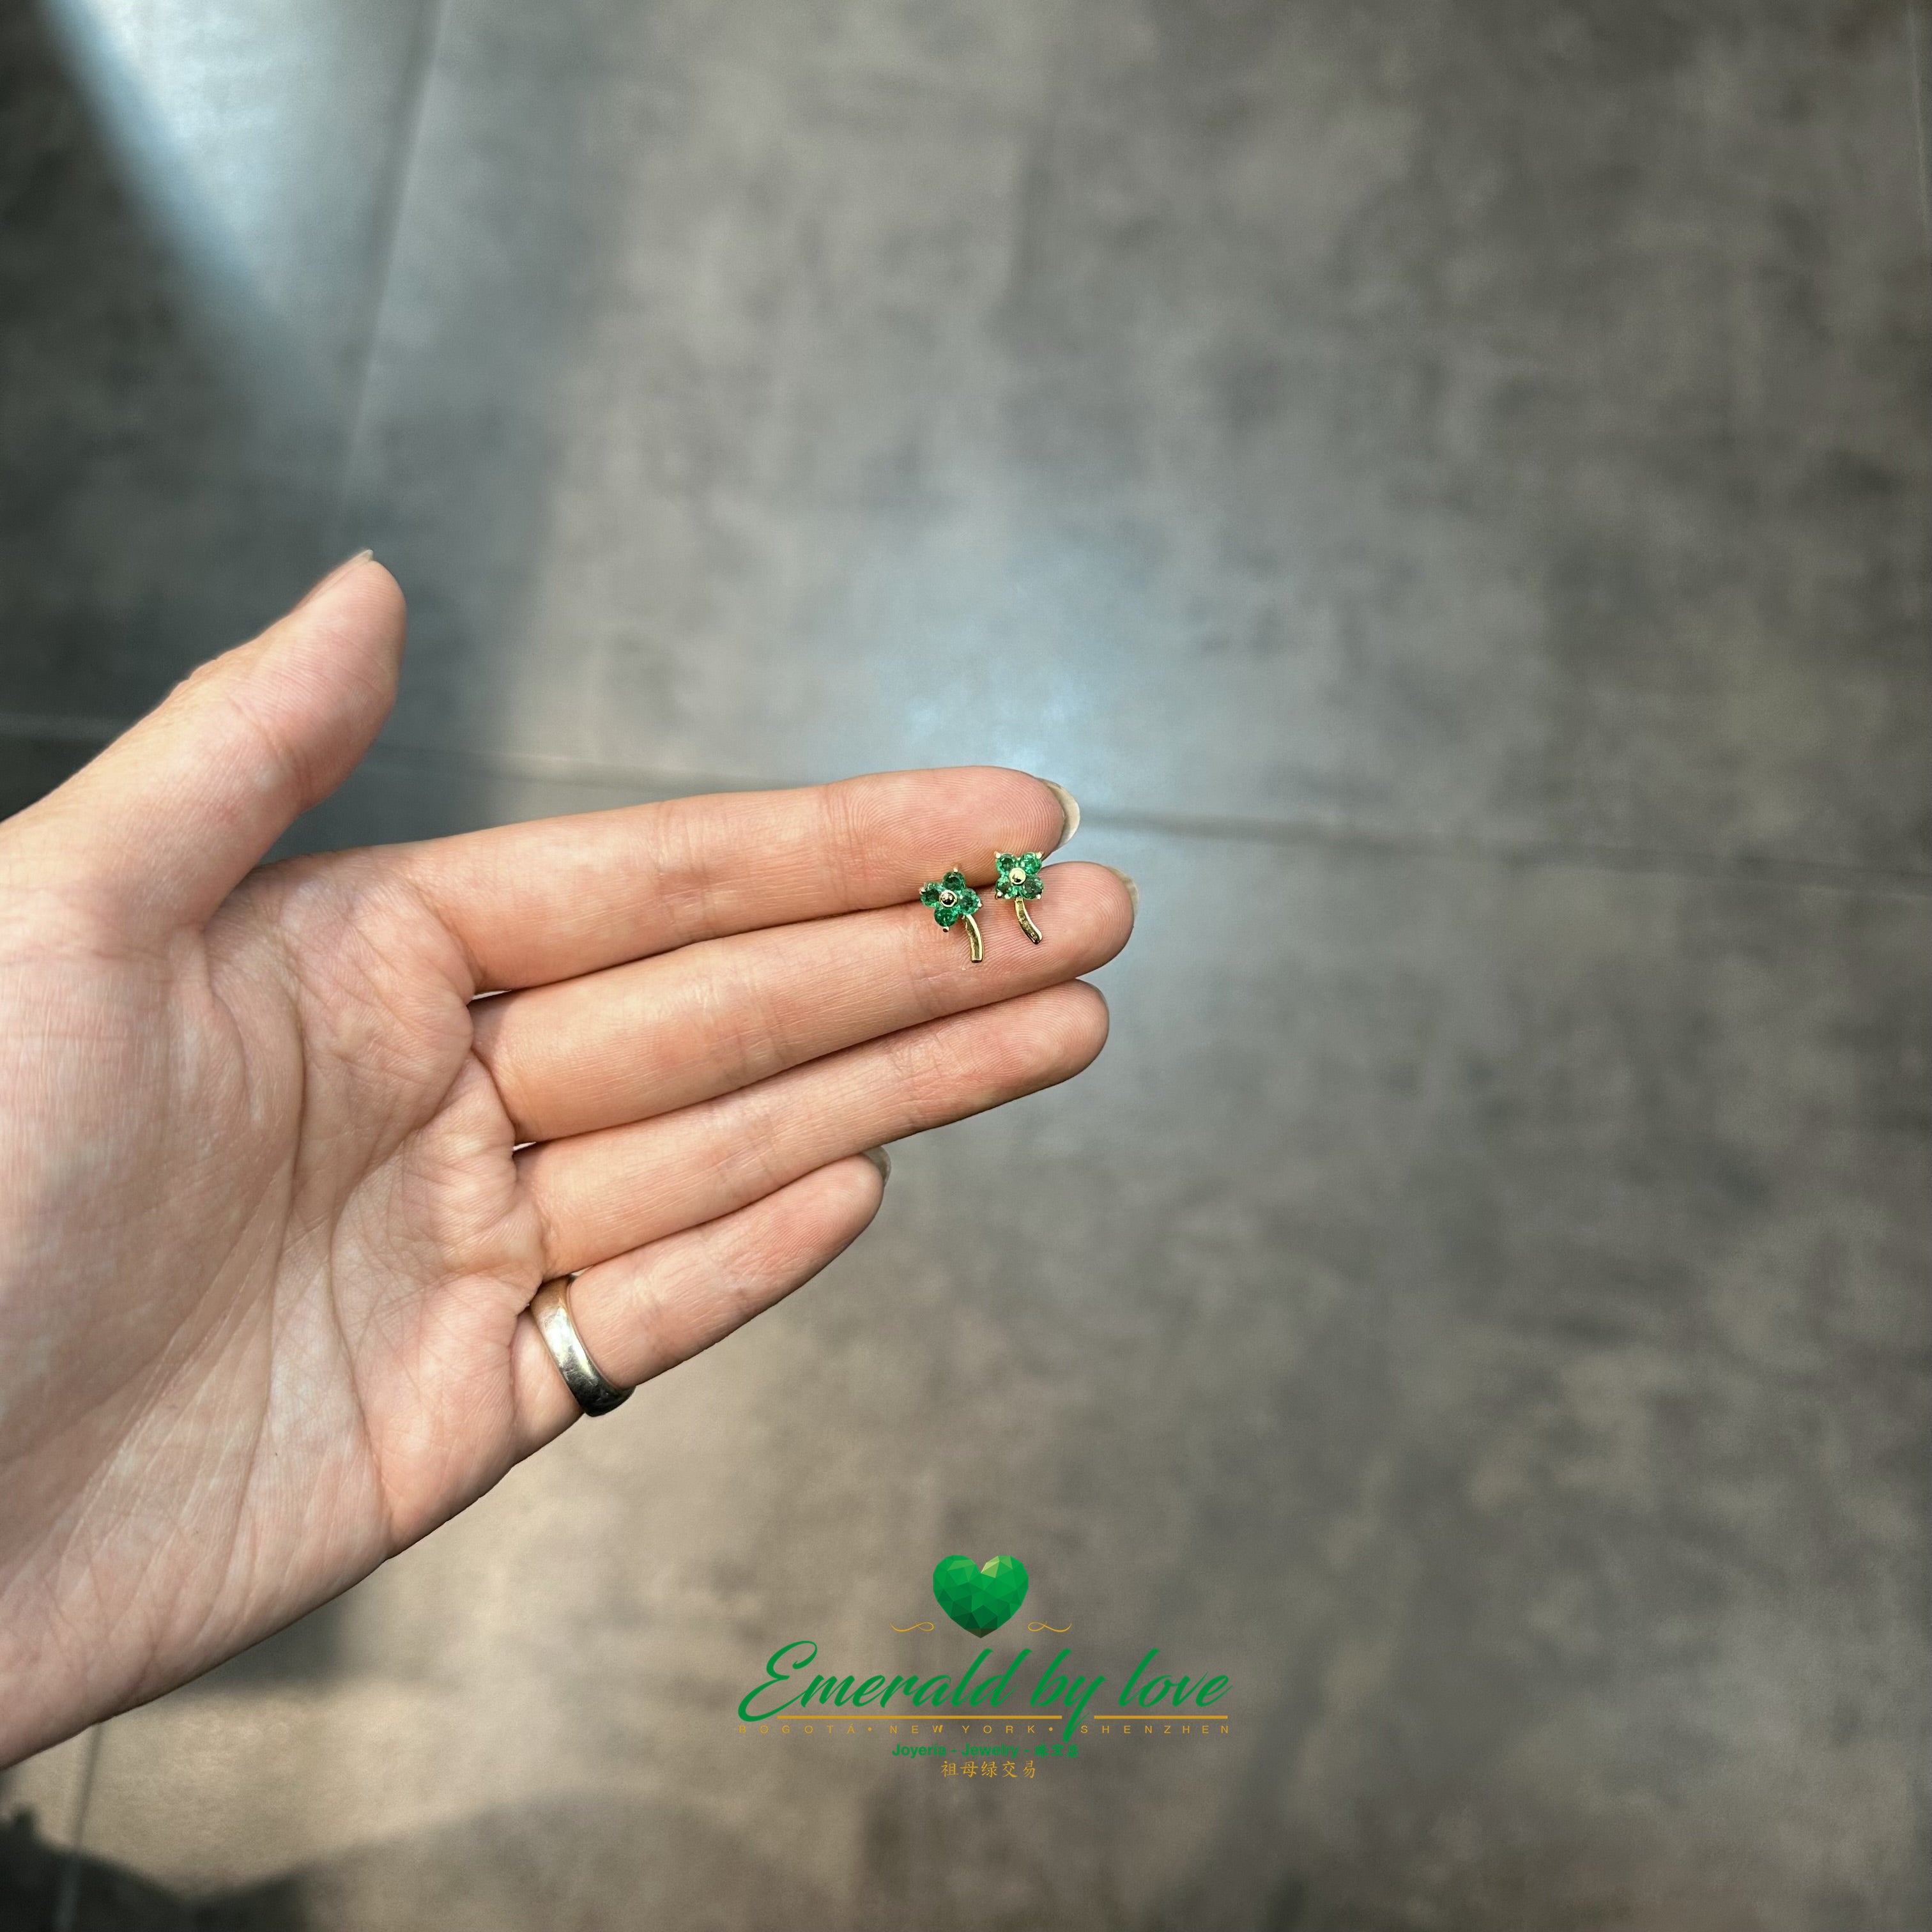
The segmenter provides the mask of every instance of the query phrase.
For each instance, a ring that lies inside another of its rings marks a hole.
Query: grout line
[[[80,1886],[84,1868],[83,1844],[106,1723],[104,1720],[92,1726],[87,1735],[81,1777],[52,1921],[52,1932],[73,1932],[76,1923]]]
[[[1928,244],[1927,266],[1932,271],[1932,148],[1928,148],[1925,98],[1932,80],[1927,70],[1927,32],[1921,17],[1924,0],[1908,0],[1905,9],[1908,68],[1918,166],[1922,223]]]
[[[1202,840],[1292,846],[1319,846],[1380,855],[1743,881],[1932,897],[1932,872],[1840,862],[1794,859],[1768,854],[1538,839],[1486,838],[1472,835],[1432,836],[1318,820],[1271,820],[1114,810],[1102,807],[1084,812],[1082,823],[1123,831]]]
[[[133,718],[102,717],[74,714],[40,714],[0,712],[0,736],[42,742],[70,743],[98,748],[105,746],[137,722]]]
[[[446,0],[427,0],[411,61],[416,76],[394,169],[394,178],[380,245],[380,264],[365,316],[361,365],[349,410],[337,484],[326,524],[322,568],[329,568],[348,548],[346,530],[356,466],[366,436],[368,403],[383,318],[389,298],[395,259],[410,182],[415,171]]]
[[[1383,830],[1336,820],[1149,812],[1100,806],[1083,810],[1082,826],[1198,842],[1330,849],[1388,857],[1554,868],[1932,898],[1932,870],[1784,857],[1747,851],[1731,853],[1554,840],[1492,838]],[[450,771],[588,788],[626,788],[662,797],[790,788],[824,781],[794,776],[766,777],[590,764],[554,754],[488,752],[380,740],[363,762],[373,768],[428,766]],[[38,716],[0,712],[0,736],[91,746],[104,745],[132,722],[63,715]]]

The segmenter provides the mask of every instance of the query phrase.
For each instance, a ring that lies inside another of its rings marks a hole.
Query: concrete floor
[[[902,1148],[880,1221],[814,1288],[518,1472],[465,1518],[288,1634],[98,1735],[76,1925],[352,1928],[1252,1928],[1252,1932],[1846,1932],[1931,1922],[1928,1547],[1932,1546],[1932,436],[1925,380],[1932,321],[1907,18],[1886,4],[1222,0],[235,1],[0,16],[0,809],[34,796],[200,656],[258,627],[338,554],[372,542],[411,596],[414,655],[384,746],[296,843],[393,838],[674,792],[930,762],[1014,763],[1069,784],[1087,809],[1078,848],[1141,881],[1139,935],[1106,973],[1114,1043],[1074,1086]],[[1020,1556],[1035,1615],[1107,1661],[1151,1646],[1231,1677],[1226,1738],[1106,1737],[994,1792],[891,1756],[885,1736],[741,1732],[734,1706],[788,1637],[885,1669],[958,1667],[926,1580],[950,1550]],[[0,1919],[50,1916],[91,1745],[76,1740],[0,1780],[36,1823],[0,1836]]]

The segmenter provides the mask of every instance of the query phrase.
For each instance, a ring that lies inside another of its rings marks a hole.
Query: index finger
[[[706,938],[914,900],[922,884],[956,865],[976,883],[991,880],[995,850],[1047,852],[1064,844],[1078,824],[1078,808],[1062,788],[1021,772],[992,766],[880,774],[784,791],[716,794],[507,826],[395,849],[392,861],[467,952],[477,990],[546,984]]]

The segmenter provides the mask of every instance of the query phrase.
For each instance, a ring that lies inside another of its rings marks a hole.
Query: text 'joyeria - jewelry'
[[[920,890],[920,902],[931,910],[937,925],[947,932],[962,922],[968,932],[970,963],[980,963],[984,956],[982,935],[974,915],[981,908],[981,895],[969,885],[960,869],[955,868],[946,872],[940,880],[926,883]]]

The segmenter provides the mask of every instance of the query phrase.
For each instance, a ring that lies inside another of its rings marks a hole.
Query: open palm
[[[1112,957],[1132,927],[1128,890],[1104,867],[1055,868],[1047,944],[995,928],[980,966],[914,902],[920,884],[957,862],[984,884],[994,850],[1049,850],[1071,831],[1053,788],[998,769],[889,775],[809,790],[704,798],[252,868],[295,815],[334,789],[364,752],[392,703],[404,625],[401,596],[380,566],[358,560],[260,639],[213,662],[67,785],[0,830],[0,1763],[184,1680],[337,1592],[465,1505],[578,1414],[526,1310],[544,1279],[581,1269],[572,1301],[586,1344],[612,1381],[638,1382],[691,1355],[812,1276],[871,1220],[884,1181],[867,1149],[1067,1078],[1100,1049],[1106,1008],[1075,976]]]

